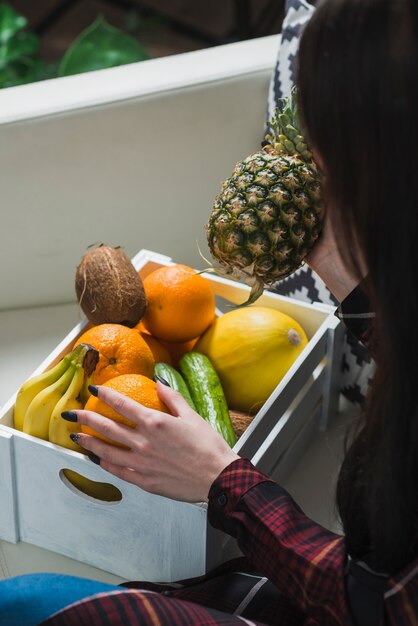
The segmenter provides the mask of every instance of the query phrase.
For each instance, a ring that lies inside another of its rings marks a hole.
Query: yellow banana
[[[29,406],[33,399],[44,389],[57,381],[69,367],[71,362],[72,353],[67,355],[56,365],[51,369],[27,380],[21,387],[17,394],[14,410],[14,427],[19,430],[23,430],[24,417]]]
[[[83,408],[83,404],[79,398],[85,379],[85,373],[82,364],[76,364],[74,374],[69,386],[65,393],[58,401],[52,413],[49,424],[48,438],[50,442],[81,452],[82,448],[73,442],[69,437],[70,433],[75,433],[80,432],[80,425],[76,423],[65,420],[60,416],[63,411],[69,411]]]
[[[30,403],[25,415],[23,425],[23,432],[47,440],[49,432],[49,423],[53,410],[58,402],[66,392],[73,378],[76,367],[75,363],[71,362],[69,366],[59,379],[39,392]]]
[[[88,386],[94,384],[94,372],[90,375],[85,374],[84,381],[82,388],[80,392],[80,401],[82,402],[83,408],[87,402],[87,401],[91,395],[89,389],[88,391]]]
[[[70,411],[76,409],[83,408],[89,396],[88,385],[93,383],[94,370],[97,364],[99,355],[97,351],[87,344],[82,344],[85,348],[76,361],[74,376],[67,390],[53,410],[49,424],[49,441],[75,451],[84,452],[83,448],[72,442],[69,435],[80,431],[79,424],[62,419],[61,415],[62,411]],[[64,474],[69,482],[82,492],[90,496],[103,501],[119,501],[122,497],[121,492],[113,484],[93,481],[69,469],[64,469]]]
[[[72,380],[65,393],[58,401],[52,412],[49,422],[48,437],[50,442],[76,451],[83,452],[82,448],[70,440],[70,433],[76,433],[80,431],[80,426],[76,423],[65,420],[60,416],[63,411],[69,411],[83,408],[87,399],[87,394],[90,395],[87,389],[87,385],[92,381],[93,373],[99,358],[99,354],[97,350],[88,344],[81,344],[81,351],[73,361],[75,368]]]

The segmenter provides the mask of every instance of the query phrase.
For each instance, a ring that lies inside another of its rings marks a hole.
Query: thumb
[[[160,399],[167,407],[172,415],[185,417],[190,416],[193,410],[181,394],[159,380],[157,380],[157,393]]]

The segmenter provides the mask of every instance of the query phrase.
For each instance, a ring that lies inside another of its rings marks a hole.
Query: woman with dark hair
[[[337,501],[345,535],[335,535],[306,517],[287,492],[234,453],[217,434],[161,379],[157,390],[172,416],[147,409],[104,386],[91,391],[137,424],[139,429],[129,432],[129,450],[118,449],[88,435],[79,435],[79,442],[104,469],[151,492],[185,501],[207,501],[210,523],[236,537],[245,558],[230,562],[203,578],[172,586],[140,583],[79,593],[79,601],[46,620],[47,624],[258,624],[338,626],[418,625],[418,404],[415,394],[418,378],[418,175],[418,3],[414,0],[323,0],[306,27],[300,44],[298,86],[302,121],[323,174],[327,213],[324,233],[307,260],[341,303],[339,313],[371,349],[376,362],[376,372],[359,429],[348,449],[338,480]],[[126,428],[99,415],[78,410],[65,417],[102,431],[120,443],[128,443]],[[15,589],[16,580],[0,584],[0,599]]]
[[[376,314],[373,324],[373,352],[377,366],[361,430],[348,452],[340,474],[337,497],[349,554],[354,558],[363,558],[375,570],[392,573],[408,564],[418,553],[418,401],[415,394],[418,377],[418,331],[415,322],[418,318],[418,188],[416,143],[418,139],[418,3],[413,0],[336,0],[323,4],[311,20],[301,41],[299,61],[299,95],[305,126],[325,173],[325,189],[329,205],[328,218],[345,265],[355,277],[362,277],[367,266],[367,278],[362,284]],[[327,270],[314,258],[317,272],[327,281]]]

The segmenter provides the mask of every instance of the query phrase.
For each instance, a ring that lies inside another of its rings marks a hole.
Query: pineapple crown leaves
[[[279,153],[298,156],[305,161],[313,160],[312,153],[300,131],[297,107],[297,96],[296,87],[292,87],[290,97],[283,100],[283,109],[276,108],[273,118],[270,120],[269,125],[272,134],[267,134],[265,138],[269,145],[270,150]]]

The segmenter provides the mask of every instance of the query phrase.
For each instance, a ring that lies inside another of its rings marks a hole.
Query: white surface
[[[109,104],[135,98],[159,94],[177,89],[220,81],[249,74],[270,71],[274,64],[279,45],[280,35],[269,36],[156,59],[88,73],[40,82],[2,90],[0,94],[0,124],[32,119],[98,105]]]
[[[259,148],[263,133],[269,81],[277,53],[278,37],[268,37],[86,74],[8,89],[0,91],[0,182],[2,202],[2,225],[0,237],[0,309],[74,302],[73,271],[89,245],[101,242],[122,246],[130,257],[140,248],[162,250],[180,262],[204,268],[197,244],[208,257],[204,228],[223,179],[229,176],[236,162]]]
[[[76,304],[0,311],[0,406],[2,406],[48,355],[76,323],[80,322],[84,316]]]

